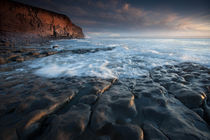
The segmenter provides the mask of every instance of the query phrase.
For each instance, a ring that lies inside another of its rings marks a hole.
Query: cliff
[[[78,26],[72,23],[70,19],[67,16],[43,9],[23,4],[16,2],[5,0],[1,0],[0,3],[0,37],[1,41],[7,41],[20,42],[20,39],[29,41],[36,40],[54,38],[52,39],[63,38],[84,38],[84,35],[81,28]]]

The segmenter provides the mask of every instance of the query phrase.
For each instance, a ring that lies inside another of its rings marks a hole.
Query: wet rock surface
[[[5,43],[0,46],[0,64],[4,64],[14,62],[21,62],[34,59],[35,58],[39,58],[44,57],[55,54],[59,53],[63,53],[65,51],[59,50],[55,49],[57,48],[53,48],[41,47],[43,48],[37,47],[19,46],[13,47],[15,46],[5,46]]]
[[[80,49],[60,49],[61,46],[55,46],[49,47],[49,44],[51,43],[47,42],[43,43],[42,46],[38,46],[34,44],[34,46],[33,47],[27,46],[13,46],[10,42],[8,45],[5,41],[4,43],[0,44],[0,65],[3,64],[14,62],[21,62],[34,59],[36,58],[40,58],[56,54],[65,53],[80,54],[91,53],[95,53],[101,51],[110,51],[114,49],[115,49],[115,47],[99,48]],[[71,48],[71,47],[72,46],[68,47]]]
[[[167,65],[151,69],[148,76],[144,76],[134,79],[104,79],[93,77],[73,77],[45,78],[37,76],[29,71],[25,72],[15,72],[7,73],[11,68],[0,67],[1,74],[0,81],[0,139],[50,139],[99,140],[128,140],[153,140],[157,139],[164,140],[183,140],[187,139],[196,140],[210,140],[210,69],[201,65],[194,63],[182,63],[175,65]],[[21,64],[17,63],[15,69]]]
[[[71,51],[72,53],[79,54],[91,53],[95,53],[99,51],[110,51],[114,49],[116,47],[108,47],[106,48],[97,48],[83,49],[76,49]]]

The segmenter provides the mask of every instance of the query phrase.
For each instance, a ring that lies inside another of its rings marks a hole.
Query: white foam
[[[92,49],[97,48],[116,47],[112,50],[104,51],[98,51],[94,53],[74,54],[75,53],[59,54],[35,60],[28,66],[34,70],[34,74],[45,77],[54,78],[62,76],[75,76],[84,77],[89,76],[93,77],[110,78],[124,77],[133,78],[138,77],[142,75],[148,74],[148,70],[154,67],[166,64],[171,64],[188,61],[202,63],[202,64],[210,66],[210,39],[202,40],[193,40],[185,39],[187,40],[173,39],[124,39],[126,38],[118,39],[106,39],[99,38],[95,39],[91,38],[83,40],[64,40],[54,41],[50,43],[55,44],[62,46],[61,48],[74,50],[75,49]]]
[[[51,64],[47,65],[43,67],[42,67],[35,72],[35,74],[40,75],[42,76],[51,78],[61,76],[61,74],[65,72],[67,69],[66,67],[62,67],[55,64]]]
[[[200,61],[200,58],[191,56],[189,55],[184,55],[180,58],[184,61]]]
[[[106,46],[110,47],[115,47],[120,45],[118,44],[111,44]]]
[[[148,51],[154,54],[159,54],[161,53],[155,50],[150,50]]]

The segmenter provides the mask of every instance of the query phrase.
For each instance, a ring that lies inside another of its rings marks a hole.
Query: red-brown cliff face
[[[35,38],[52,38],[50,37],[57,38],[84,38],[84,35],[81,28],[72,23],[70,19],[67,16],[43,9],[30,6],[16,2],[5,0],[1,0],[0,3],[0,26],[1,40],[6,38],[10,38],[10,37],[14,40],[16,39],[14,38],[19,38],[20,36],[24,39],[28,39],[29,40]]]

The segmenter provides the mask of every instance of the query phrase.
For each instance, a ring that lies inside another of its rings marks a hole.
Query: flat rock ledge
[[[210,140],[210,69],[199,64],[186,62],[176,65],[167,65],[155,68],[150,71],[148,76],[144,76],[134,79],[103,79],[91,77],[64,77],[48,79],[36,76],[31,73],[9,75],[3,74],[0,78],[0,139],[5,140],[19,139],[23,140],[27,139],[84,140],[184,140],[188,139],[193,140]]]
[[[54,46],[51,48],[37,46],[37,45],[33,47],[25,46],[13,46],[12,44],[4,42],[3,44],[0,44],[0,65],[3,64],[5,64],[13,62],[21,62],[34,59],[36,58],[40,58],[56,54],[60,53],[69,52],[66,50],[60,50],[56,48],[54,48]],[[48,43],[43,43],[46,44]]]
[[[41,43],[41,45],[36,44],[30,45],[29,46],[25,45],[13,46],[15,45],[8,42],[0,42],[0,65],[3,64],[5,64],[13,62],[21,62],[38,58],[46,57],[51,55],[63,53],[81,54],[90,53],[95,53],[99,51],[109,51],[114,49],[116,47],[98,48],[80,49],[71,49],[73,50],[67,49],[62,49],[62,46],[54,45],[56,46],[52,46],[51,47],[50,42]],[[71,46],[68,47],[71,48]]]

